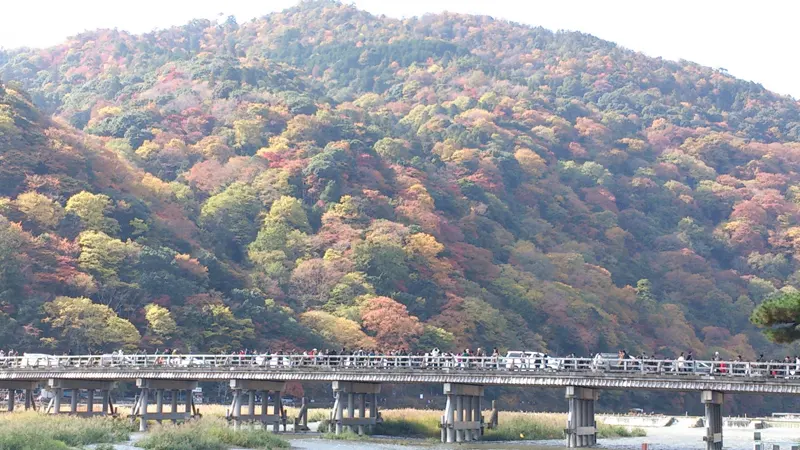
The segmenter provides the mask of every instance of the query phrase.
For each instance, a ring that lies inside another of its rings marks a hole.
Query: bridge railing
[[[301,354],[223,355],[180,355],[176,354],[154,355],[132,355],[109,354],[104,355],[55,356],[45,355],[28,355],[0,358],[0,371],[23,371],[47,369],[63,370],[127,368],[132,369],[188,369],[192,368],[249,370],[256,371],[278,371],[303,369],[318,370],[402,370],[512,372],[577,373],[593,372],[632,375],[708,375],[724,377],[747,377],[800,378],[800,364],[793,363],[693,360],[689,361],[592,358],[516,357],[482,357],[455,355],[394,356],[376,355],[305,355]]]

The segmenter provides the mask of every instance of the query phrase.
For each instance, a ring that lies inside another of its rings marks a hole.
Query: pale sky
[[[674,0],[668,1],[632,0],[355,0],[348,2],[373,13],[397,17],[404,17],[446,11],[481,14],[547,28],[582,31],[644,53],[669,59],[685,59],[716,68],[725,68],[734,76],[760,83],[770,90],[800,98],[800,61],[795,48],[800,41],[800,27],[796,23],[800,13],[800,2],[793,0]],[[68,36],[98,28],[116,28],[138,33],[185,23],[194,18],[223,19],[229,15],[235,15],[240,23],[297,4],[294,0],[83,0],[0,0],[2,4],[0,22],[0,48],[12,48],[21,46],[40,47],[55,45]]]

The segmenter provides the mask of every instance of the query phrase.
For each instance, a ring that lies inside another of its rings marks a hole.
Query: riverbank
[[[128,440],[132,430],[130,422],[109,418],[95,418],[87,419],[65,416],[47,416],[34,412],[16,412],[12,414],[0,415],[0,449],[7,450],[67,450],[71,448],[94,444],[122,442]]]
[[[129,442],[135,426],[128,419],[106,417],[80,418],[81,417],[44,415],[36,412],[19,412],[12,414],[0,415],[0,450],[68,450],[93,445],[96,450],[115,448],[112,444]],[[185,424],[175,425],[162,425],[152,424],[150,432],[136,442],[136,447],[148,450],[225,450],[230,448],[271,450],[291,447],[289,442],[268,431],[254,428],[235,431],[221,417],[205,417]]]
[[[121,418],[82,418],[66,416],[47,416],[34,412],[20,412],[0,416],[0,450],[65,450],[99,444],[95,449],[115,448],[108,444],[128,443],[130,449],[131,433],[138,428],[137,422],[128,420],[125,408],[120,408]],[[135,447],[147,450],[222,450],[233,448],[277,449],[290,447],[289,442],[259,427],[247,427],[235,432],[224,419],[225,405],[203,405],[203,418],[178,425],[167,424],[163,425],[151,424],[151,431],[144,435],[137,435]],[[566,414],[547,413],[501,412],[498,428],[487,430],[481,441],[508,441],[562,439]],[[398,409],[380,411],[383,421],[375,428],[374,435],[392,438],[396,445],[421,439],[433,443],[439,441],[441,412],[435,410]],[[645,432],[639,428],[598,424],[598,433],[601,438],[644,436]],[[318,423],[329,416],[329,409],[311,409],[309,413],[309,423],[315,430]],[[346,434],[335,439],[360,440],[366,439],[353,434]],[[287,411],[287,416],[292,417],[297,411]],[[491,414],[487,410],[485,418]]]

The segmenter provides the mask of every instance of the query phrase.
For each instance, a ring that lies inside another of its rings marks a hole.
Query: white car
[[[104,367],[114,366],[129,365],[135,365],[136,361],[135,355],[129,355],[114,353],[109,354],[105,354],[101,355],[100,360],[100,365]]]
[[[30,367],[34,368],[41,367],[58,367],[58,359],[56,356],[44,354],[24,353],[20,361],[20,367]]]
[[[527,368],[528,363],[524,351],[508,351],[504,359],[506,369],[510,370],[514,369]]]
[[[204,359],[187,356],[173,356],[168,360],[170,360],[170,364],[175,365],[182,367],[195,367],[204,366],[208,364]]]
[[[558,369],[558,361],[552,358],[545,358],[545,354],[538,352],[509,351],[504,358],[506,370],[529,370]]]

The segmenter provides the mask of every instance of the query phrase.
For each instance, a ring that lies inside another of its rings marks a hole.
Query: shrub
[[[131,425],[126,422],[111,418],[83,418],[64,416],[53,416],[44,418],[35,412],[26,412],[0,416],[0,450],[57,450],[92,444],[118,442],[128,440]]]
[[[224,450],[232,446],[243,448],[273,449],[290,447],[288,442],[275,436],[266,430],[258,429],[234,430],[228,427],[225,421],[219,418],[211,419],[207,418],[179,425],[168,425],[158,426],[136,445],[149,450]]]

